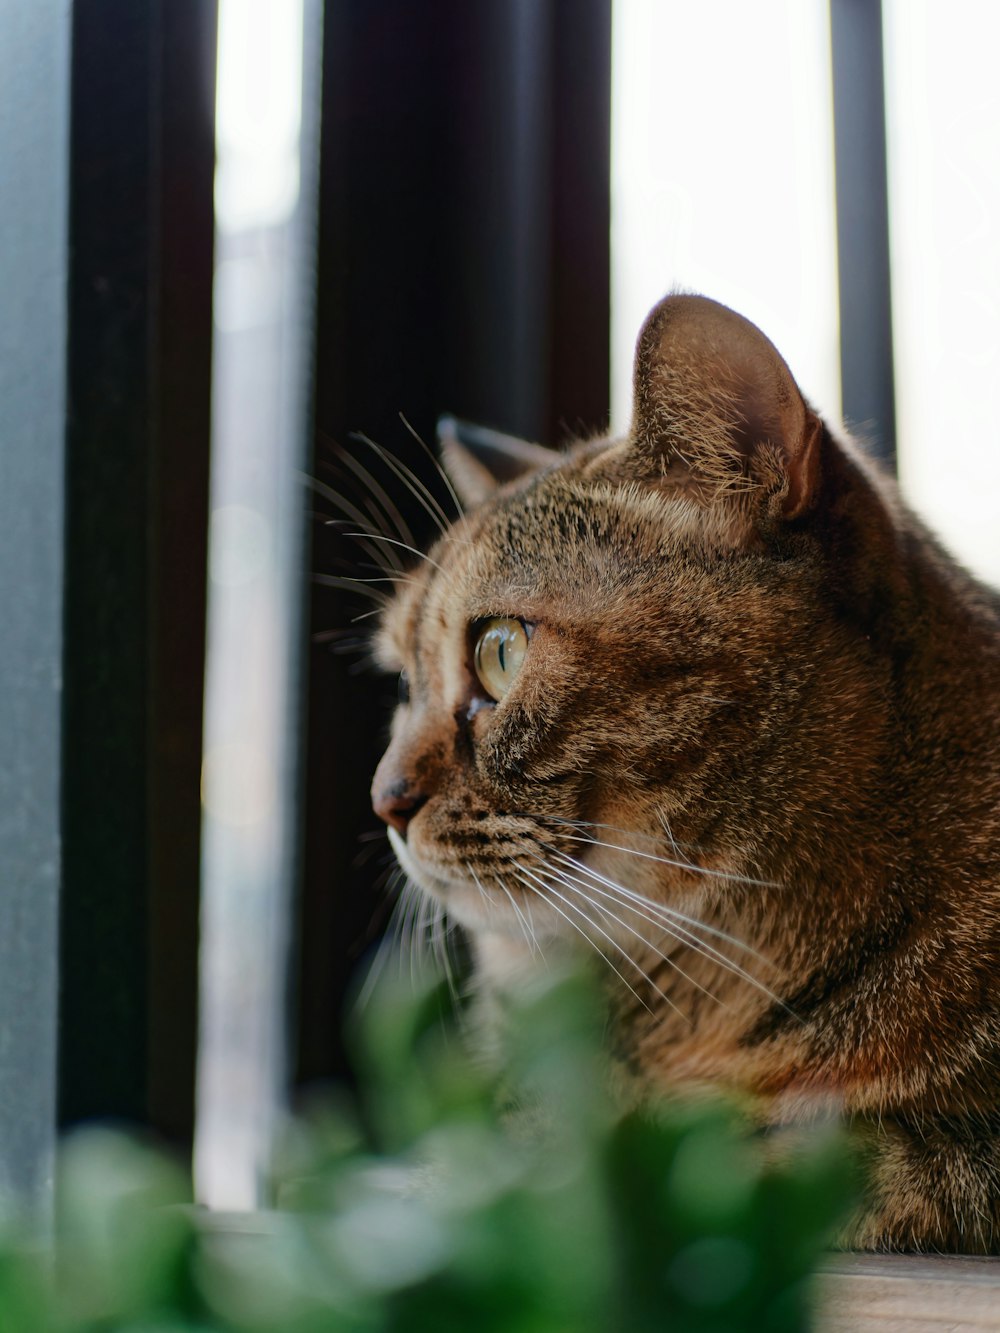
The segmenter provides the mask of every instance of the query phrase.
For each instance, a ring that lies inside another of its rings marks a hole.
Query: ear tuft
[[[501,486],[517,480],[554,463],[560,455],[544,447],[476,425],[459,421],[447,415],[440,418],[437,429],[442,462],[463,503],[471,508],[485,501]]]
[[[706,297],[671,294],[653,309],[639,335],[635,362],[632,449],[647,470],[686,483],[710,502],[732,494],[764,493],[772,497],[781,516],[790,520],[810,508],[818,487],[822,424],[805,402],[784,360],[764,334],[745,318]]]

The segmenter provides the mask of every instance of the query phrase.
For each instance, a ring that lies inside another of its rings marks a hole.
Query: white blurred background
[[[671,287],[705,292],[757,322],[784,354],[806,395],[835,423],[841,414],[829,5],[826,0],[699,0],[616,0],[614,8],[612,163],[612,420],[619,430],[628,422],[631,360],[636,333],[648,308]],[[995,404],[1000,367],[1000,84],[993,69],[1000,33],[1000,8],[972,0],[945,7],[926,0],[884,0],[884,20],[898,460],[901,482],[912,503],[965,562],[993,582],[1000,582],[1000,435]]]

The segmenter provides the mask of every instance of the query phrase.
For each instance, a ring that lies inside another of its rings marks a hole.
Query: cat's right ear
[[[652,311],[639,335],[634,374],[634,412],[629,447],[634,462],[647,474],[687,489],[688,495],[710,509],[720,504],[752,512],[755,496],[772,513],[788,521],[804,514],[816,503],[823,425],[804,399],[788,367],[769,339],[751,322],[726,307],[705,297],[675,294],[661,301]]]
[[[472,508],[487,500],[499,487],[557,462],[559,455],[544,447],[476,425],[459,421],[449,415],[439,420],[437,429],[440,453],[445,470],[465,507]]]

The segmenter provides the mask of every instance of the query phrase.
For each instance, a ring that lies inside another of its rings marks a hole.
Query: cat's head
[[[382,666],[402,673],[401,701],[373,785],[373,800],[408,875],[467,926],[518,934],[528,919],[535,933],[616,933],[628,892],[670,905],[699,889],[720,892],[770,871],[803,811],[822,803],[835,810],[845,769],[864,765],[852,731],[866,698],[863,635],[845,627],[829,585],[829,526],[842,488],[843,456],[801,394],[781,356],[759,330],[731,311],[702,297],[671,296],[656,306],[638,337],[633,424],[627,438],[584,441],[561,453],[494,440],[473,450],[446,440],[445,462],[468,509],[411,572],[383,619],[376,642]]]

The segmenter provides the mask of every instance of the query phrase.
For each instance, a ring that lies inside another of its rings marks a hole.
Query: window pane
[[[1000,13],[990,6],[966,3],[947,7],[920,0],[886,0],[884,14],[891,243],[899,467],[903,488],[952,549],[981,574],[1000,582],[1000,458],[998,417],[1000,374],[1000,150],[1000,89],[995,70]]]
[[[311,319],[316,95],[311,56],[319,52],[319,6],[307,0],[224,0],[220,7],[217,125],[215,322],[209,601],[204,743],[201,1010],[195,1167],[198,1198],[211,1206],[237,1209],[257,1206],[267,1174],[274,1126],[287,1079],[286,1038],[291,896],[297,844],[298,690],[301,640],[303,471],[307,452]]]
[[[758,323],[784,354],[806,395],[827,413],[839,418],[840,400],[831,75],[828,0],[711,0],[616,0],[614,7],[612,164],[613,424],[624,430],[630,409],[632,351],[639,326],[650,306],[672,286],[702,292],[731,306]]]

